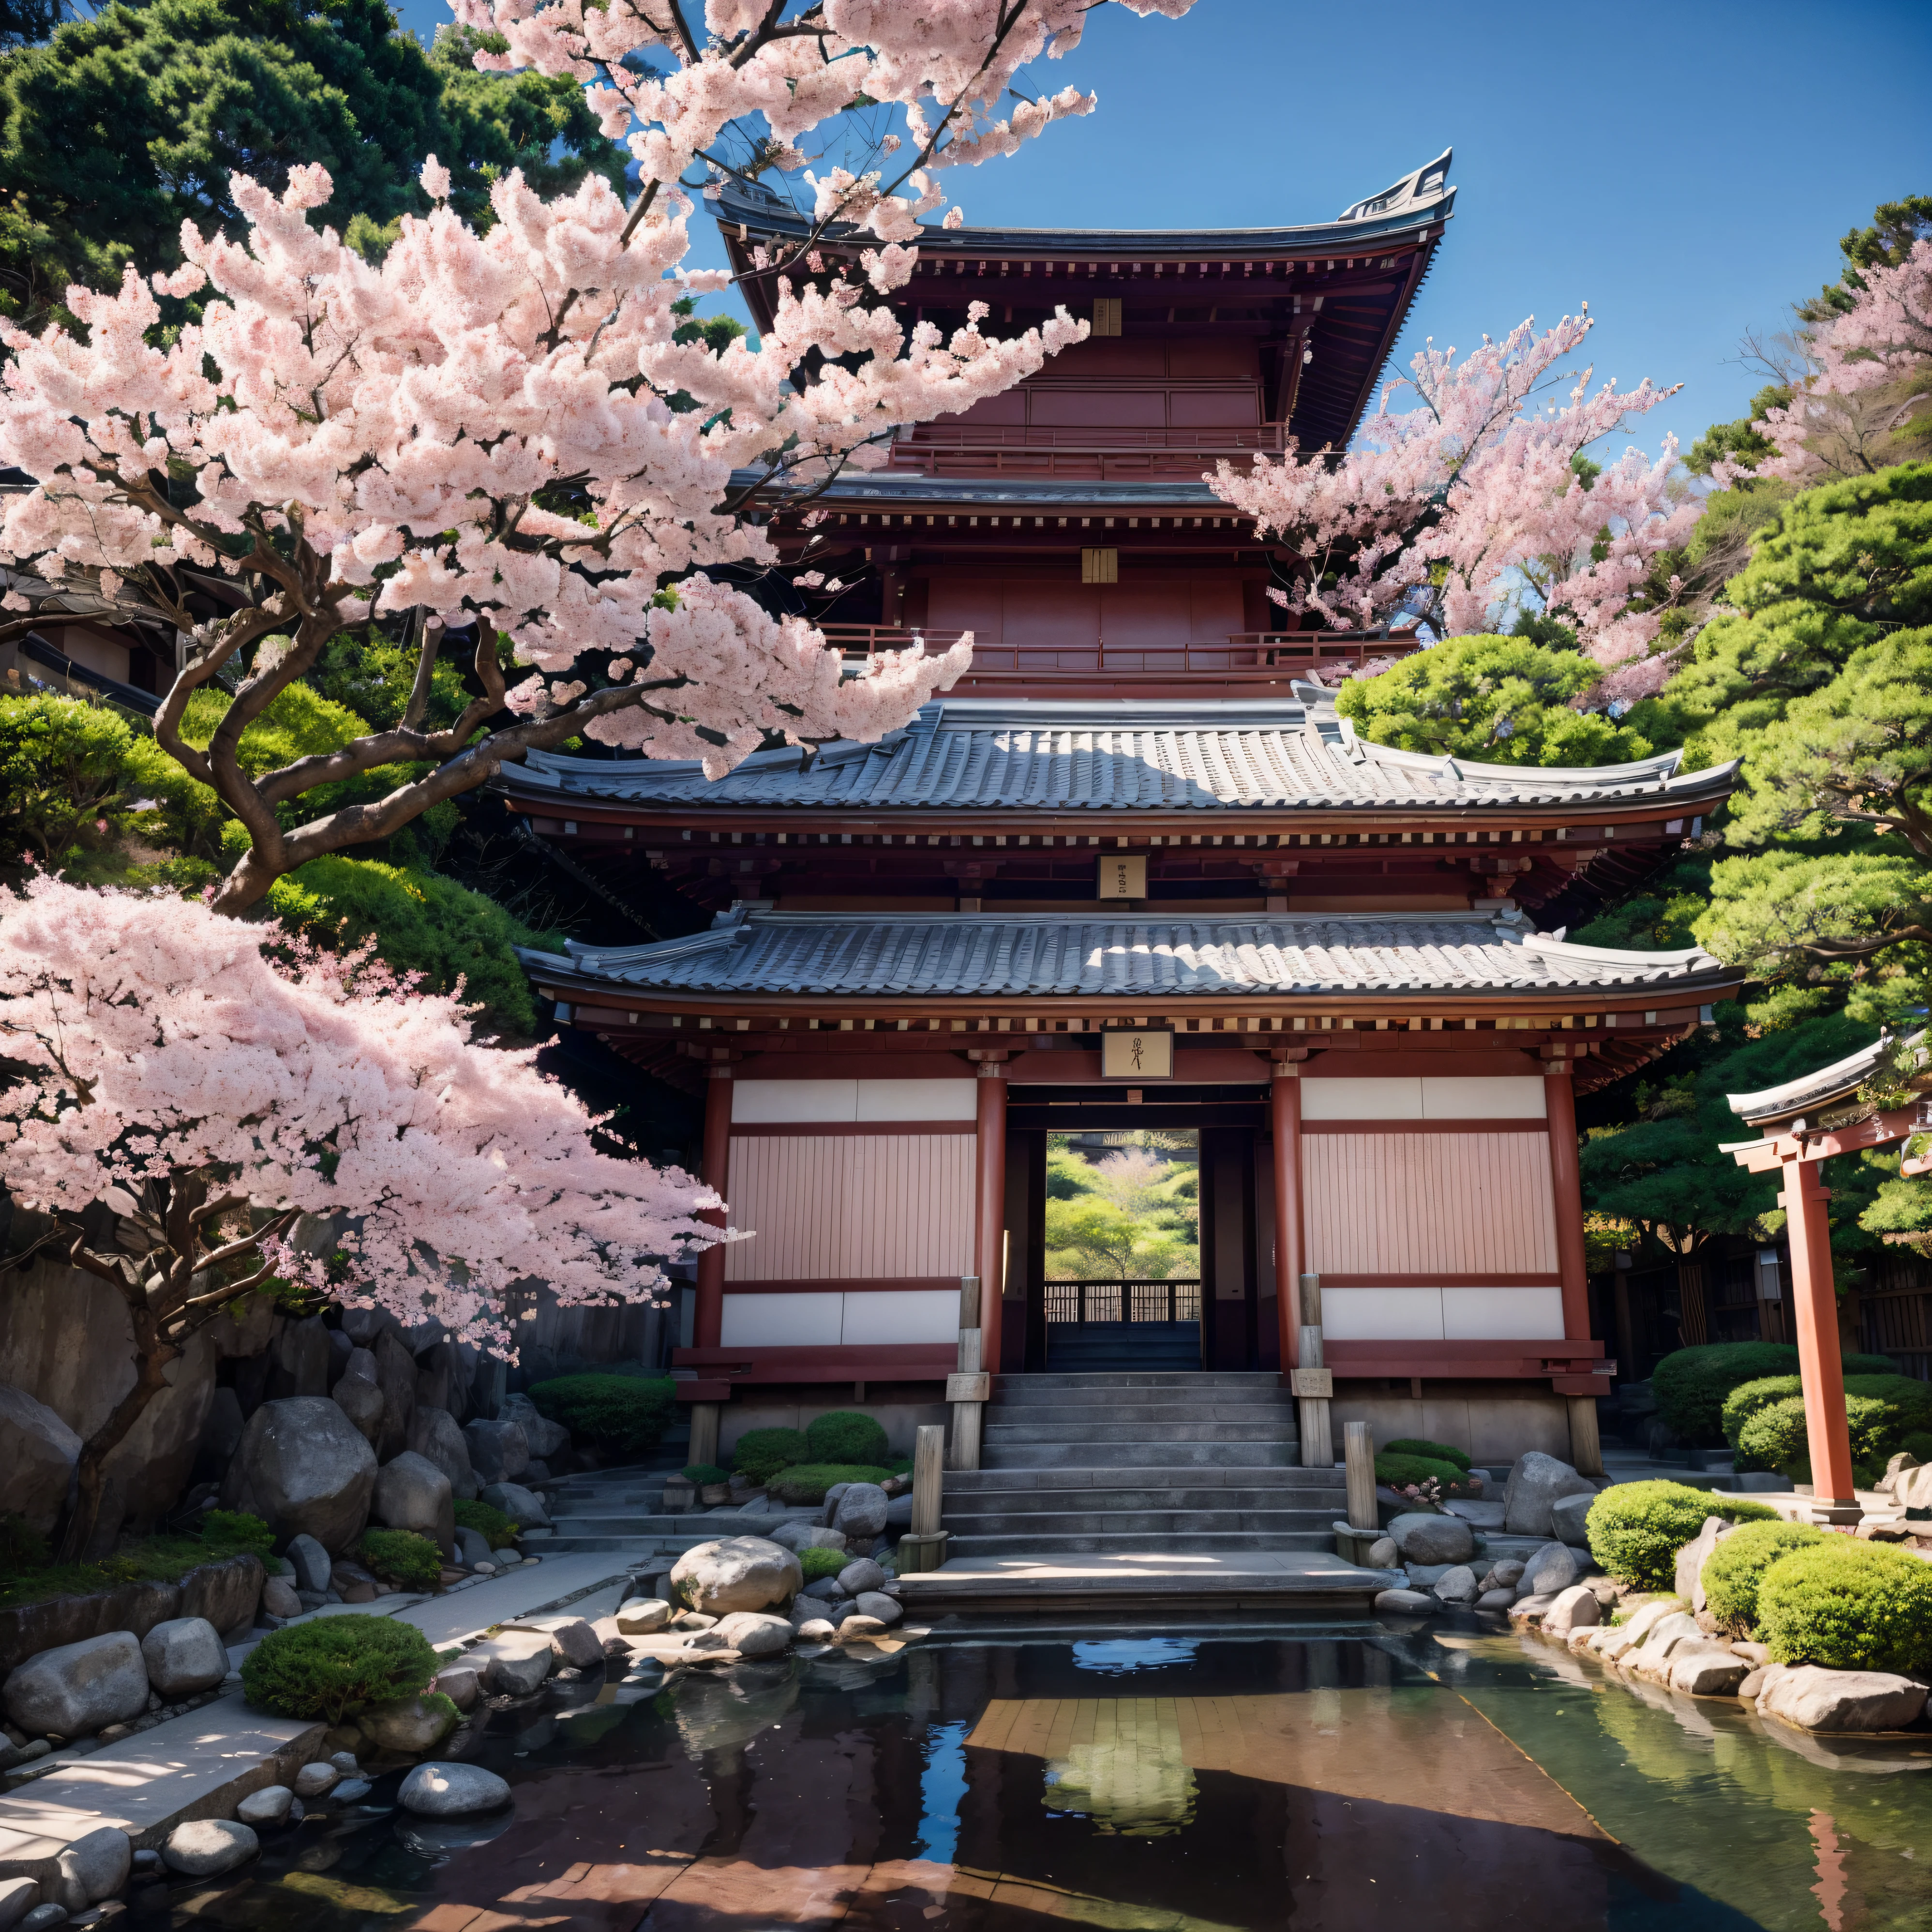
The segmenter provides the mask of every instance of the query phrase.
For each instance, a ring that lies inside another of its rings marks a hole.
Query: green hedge
[[[517,1528],[512,1519],[502,1512],[478,1501],[457,1499],[453,1504],[455,1525],[472,1529],[484,1537],[494,1550],[514,1546],[517,1539]]]
[[[1676,1552],[1697,1534],[1707,1516],[1720,1516],[1735,1522],[1778,1520],[1776,1512],[1766,1506],[1662,1480],[1617,1484],[1599,1493],[1587,1513],[1586,1534],[1592,1554],[1607,1574],[1634,1587],[1666,1590],[1674,1586]]]
[[[894,1472],[879,1465],[823,1462],[798,1466],[782,1471],[769,1485],[770,1492],[789,1505],[800,1506],[823,1502],[827,1490],[841,1483],[884,1483]]]
[[[1798,1370],[1798,1351],[1793,1345],[1754,1342],[1698,1346],[1676,1351],[1658,1363],[1652,1383],[1660,1416],[1686,1442],[1699,1446],[1718,1447],[1724,1442],[1723,1408],[1726,1396],[1741,1384],[1763,1378],[1794,1374]],[[1846,1374],[1895,1374],[1897,1365],[1882,1356],[1846,1356],[1843,1366]]]
[[[811,1453],[806,1435],[799,1431],[783,1427],[749,1430],[738,1440],[733,1453],[733,1467],[755,1484],[766,1484],[783,1468],[808,1462]]]
[[[1720,1543],[1702,1568],[1701,1580],[1711,1615],[1735,1638],[1747,1638],[1756,1634],[1758,1595],[1763,1576],[1773,1564],[1796,1549],[1826,1540],[1826,1532],[1812,1526],[1781,1521],[1774,1522],[1755,1522],[1743,1525]]]
[[[527,1394],[544,1418],[564,1424],[574,1435],[595,1445],[626,1456],[640,1456],[656,1448],[671,1419],[675,1402],[673,1380],[592,1372],[557,1377],[531,1385]]]
[[[850,1552],[824,1548],[810,1548],[798,1553],[805,1582],[808,1583],[828,1576],[835,1576],[855,1559]]]
[[[1843,1379],[1846,1396],[1879,1402],[1890,1414],[1891,1424],[1875,1453],[1886,1457],[1905,1445],[1908,1436],[1932,1434],[1932,1385],[1900,1374],[1847,1373]],[[1774,1402],[1802,1394],[1801,1378],[1796,1374],[1762,1378],[1739,1385],[1726,1397],[1721,1409],[1724,1436],[1734,1449],[1740,1448],[1742,1430],[1753,1416]]]
[[[1775,1470],[1791,1480],[1810,1480],[1808,1436],[1802,1396],[1790,1395],[1772,1402],[1751,1414],[1739,1432],[1738,1453],[1751,1466]],[[1898,1433],[1896,1413],[1881,1401],[1848,1394],[1844,1402],[1854,1473],[1864,1486],[1876,1479],[1890,1451],[1888,1445]]]
[[[360,1559],[380,1576],[412,1588],[434,1587],[440,1580],[442,1560],[436,1544],[414,1532],[371,1527],[364,1532],[359,1546]]]
[[[1468,1482],[1467,1468],[1454,1462],[1418,1455],[1396,1454],[1385,1450],[1375,1457],[1375,1471],[1377,1483],[1395,1489],[1433,1481],[1439,1484],[1443,1495],[1462,1496],[1477,1494],[1476,1486]]]
[[[1758,1586],[1758,1628],[1773,1659],[1779,1663],[1922,1675],[1932,1670],[1932,1565],[1906,1552],[1844,1535],[1828,1534],[1818,1545],[1788,1553],[1769,1568]]]
[[[1423,1439],[1400,1439],[1384,1444],[1382,1454],[1406,1456],[1453,1464],[1466,1473],[1472,1466],[1472,1457],[1452,1446]]]
[[[686,1480],[700,1487],[729,1484],[729,1472],[717,1466],[709,1464],[694,1464],[684,1468],[681,1472]]]
[[[856,1412],[835,1412],[816,1418],[805,1431],[811,1460],[820,1462],[884,1466],[890,1457],[889,1442],[885,1429],[873,1418]]]
[[[418,1694],[431,1682],[439,1667],[439,1659],[420,1630],[398,1618],[347,1613],[272,1631],[242,1663],[243,1688],[251,1704],[273,1714],[338,1724],[371,1705],[392,1702]]]

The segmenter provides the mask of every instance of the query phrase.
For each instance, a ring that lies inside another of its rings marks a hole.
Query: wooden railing
[[[1406,656],[1417,646],[1412,634],[1262,632],[1233,634],[1219,640],[1178,640],[1172,644],[1110,644],[1103,638],[1065,645],[1011,642],[974,632],[972,679],[1052,680],[1055,675],[1249,674],[1278,682],[1280,675],[1343,666],[1353,669],[1372,659]],[[821,627],[826,639],[850,657],[920,645],[928,656],[942,652],[969,634],[959,630],[870,625],[828,624]]]
[[[1198,1322],[1201,1314],[1201,1285],[1198,1280],[1107,1282],[1049,1280],[1043,1283],[1046,1293],[1046,1319],[1049,1324]]]

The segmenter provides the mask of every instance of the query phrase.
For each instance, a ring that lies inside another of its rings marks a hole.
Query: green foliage
[[[400,974],[416,974],[428,992],[454,992],[460,982],[465,999],[481,1005],[482,1028],[527,1036],[538,1026],[538,1009],[514,947],[540,944],[544,938],[524,926],[495,901],[426,869],[402,868],[335,854],[318,857],[275,881],[267,897],[268,908],[287,927],[340,950],[373,939],[378,956]]]
[[[1796,1373],[1798,1354],[1794,1346],[1759,1342],[1697,1346],[1676,1351],[1659,1362],[1651,1378],[1660,1416],[1684,1439],[1698,1446],[1714,1447],[1724,1440],[1724,1406],[1726,1398],[1740,1385],[1764,1378]]]
[[[1514,637],[1481,635],[1448,640],[1414,654],[1376,677],[1345,682],[1336,695],[1337,710],[1367,739],[1408,750],[1504,765],[1593,765],[1633,760],[1649,755],[1653,745],[1642,734],[1601,715],[1574,709],[1571,700],[1588,691],[1601,676],[1600,667],[1574,651]]]
[[[1792,1552],[1772,1565],[1759,1582],[1756,1625],[1774,1661],[1920,1676],[1932,1667],[1932,1565],[1904,1551],[1842,1535],[1828,1535],[1817,1545]]]
[[[717,1466],[710,1464],[694,1464],[685,1468],[681,1472],[687,1480],[700,1487],[727,1484],[730,1479],[729,1472]]]
[[[368,1706],[391,1702],[419,1694],[435,1676],[440,1660],[420,1630],[398,1618],[346,1614],[288,1626],[268,1634],[242,1664],[243,1688],[254,1707],[276,1715],[340,1723]]]
[[[429,1588],[438,1583],[442,1562],[436,1546],[430,1539],[413,1532],[372,1527],[364,1530],[358,1544],[360,1559],[379,1576],[410,1588]]]
[[[1436,1483],[1444,1496],[1474,1496],[1479,1486],[1468,1480],[1467,1462],[1384,1450],[1375,1457],[1375,1473],[1378,1484],[1398,1490]]]
[[[1740,1425],[1737,1447],[1750,1466],[1774,1469],[1795,1480],[1810,1480],[1810,1451],[1802,1396],[1792,1394],[1757,1407]],[[1864,1484],[1874,1480],[1904,1434],[1898,1412],[1883,1401],[1848,1393],[1844,1402],[1851,1456],[1856,1472]]]
[[[788,1505],[802,1506],[823,1503],[826,1490],[841,1483],[883,1483],[896,1472],[883,1465],[827,1462],[802,1464],[781,1471],[769,1484],[769,1492]]]
[[[1789,407],[1793,392],[1787,384],[1770,384],[1761,388],[1753,398],[1746,418],[1713,425],[1694,443],[1684,458],[1686,466],[1694,474],[1708,476],[1719,460],[1727,460],[1752,469],[1777,453],[1776,447],[1757,426],[1766,420],[1771,409]]]
[[[802,1432],[788,1429],[773,1428],[748,1431],[738,1440],[733,1453],[733,1467],[755,1484],[766,1484],[782,1468],[806,1462],[811,1454],[806,1437]]]
[[[1736,1450],[1744,1424],[1760,1410],[1787,1397],[1802,1394],[1802,1382],[1798,1374],[1765,1376],[1736,1385],[1724,1399],[1720,1411],[1722,1432],[1726,1441]]]
[[[674,1403],[674,1383],[668,1378],[657,1379],[598,1373],[584,1373],[556,1378],[532,1384],[527,1392],[540,1414],[598,1447],[635,1457],[656,1447],[670,1421]]]
[[[1609,1574],[1634,1587],[1666,1590],[1674,1585],[1676,1552],[1697,1534],[1707,1516],[1720,1515],[1735,1522],[1777,1520],[1776,1512],[1766,1507],[1659,1479],[1621,1484],[1600,1492],[1587,1514],[1586,1534],[1592,1554]]]
[[[1757,1622],[1758,1592],[1763,1576],[1773,1564],[1794,1550],[1826,1540],[1826,1533],[1814,1526],[1781,1522],[1744,1523],[1720,1542],[1702,1568],[1701,1580],[1710,1614],[1736,1639],[1754,1636]]]
[[[412,694],[417,663],[416,651],[397,643],[371,626],[358,632],[344,632],[326,644],[308,680],[326,698],[380,731],[394,728],[400,723]],[[454,664],[441,658],[434,665],[424,722],[430,729],[447,729],[455,723],[469,699],[460,673]]]
[[[471,1529],[484,1537],[493,1550],[515,1546],[518,1530],[512,1519],[494,1508],[477,1501],[458,1498],[453,1503],[454,1518],[457,1526]]]
[[[1384,1445],[1382,1453],[1388,1455],[1416,1456],[1451,1464],[1466,1472],[1472,1467],[1472,1459],[1467,1454],[1451,1446],[1423,1439],[1404,1439],[1391,1442]]]
[[[805,1431],[811,1457],[821,1462],[884,1464],[890,1454],[886,1430],[875,1419],[857,1412],[833,1412],[814,1418]]]
[[[196,1534],[212,1550],[221,1555],[252,1554],[267,1559],[273,1551],[274,1534],[266,1521],[251,1514],[214,1509],[204,1512],[196,1526]]]
[[[204,1513],[192,1533],[164,1534],[125,1542],[111,1555],[92,1562],[63,1564],[50,1562],[46,1546],[19,1517],[0,1518],[0,1610],[67,1595],[86,1595],[139,1582],[175,1582],[200,1565],[239,1556],[265,1554],[262,1538],[267,1528],[256,1517],[218,1510]],[[218,1518],[210,1534],[209,1517]]]
[[[382,0],[147,0],[71,22],[0,69],[0,167],[11,196],[9,220],[0,225],[0,306],[34,320],[62,302],[68,281],[110,286],[130,260],[143,273],[178,266],[182,221],[238,232],[230,173],[250,174],[279,194],[293,164],[320,161],[330,170],[335,194],[317,217],[343,232],[359,214],[365,230],[429,206],[416,181],[424,156],[435,152],[452,170],[454,204],[468,217],[487,218],[489,181],[520,165],[540,194],[559,191],[596,166],[622,189],[622,149],[604,137],[573,77],[479,74],[469,61],[474,43],[460,30],[441,35],[434,53],[403,32]]]
[[[150,735],[115,710],[69,698],[43,695],[30,698],[0,696],[0,796],[8,804],[0,818],[0,866],[16,866],[30,854],[38,863],[83,883],[113,883],[126,872],[127,862],[116,850],[130,837],[212,854],[220,811],[212,796],[156,745]]]
[[[835,1576],[854,1559],[850,1553],[844,1551],[814,1547],[797,1553],[806,1584],[829,1576]]]

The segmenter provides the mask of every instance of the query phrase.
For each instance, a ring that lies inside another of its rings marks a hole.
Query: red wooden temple
[[[683,938],[526,957],[560,1023],[592,1032],[640,1069],[705,1094],[704,1170],[755,1238],[716,1250],[700,1264],[692,1343],[676,1354],[686,1400],[727,1404],[723,1437],[862,1384],[871,1406],[938,1403],[954,1360],[961,1276],[980,1277],[986,1364],[999,1376],[1043,1369],[1053,1348],[1042,1232],[1048,1134],[1147,1126],[1198,1133],[1202,1276],[1187,1347],[1203,1368],[1286,1370],[1295,1361],[1297,1277],[1316,1273],[1339,1414],[1498,1453],[1568,1445],[1567,1400],[1607,1391],[1609,1366],[1589,1322],[1572,1096],[1638,1066],[1703,1020],[1738,980],[1708,954],[1606,952],[1538,928],[1538,910],[1659,863],[1730,790],[1731,769],[1683,773],[1675,754],[1591,770],[1493,766],[1396,751],[1359,740],[1322,680],[1414,640],[1284,628],[1266,594],[1294,565],[1210,493],[1202,477],[1218,458],[1346,443],[1362,415],[1452,212],[1446,155],[1331,223],[1292,229],[1179,232],[928,230],[901,307],[950,328],[976,299],[1018,328],[1065,304],[1095,331],[1011,394],[900,436],[886,466],[771,516],[782,553],[857,586],[836,613],[854,644],[975,634],[972,671],[883,742],[760,752],[715,784],[692,764],[536,754],[502,778],[509,805],[561,848],[653,868],[712,923]],[[718,212],[736,266],[802,233],[790,209],[759,193],[728,188]]]

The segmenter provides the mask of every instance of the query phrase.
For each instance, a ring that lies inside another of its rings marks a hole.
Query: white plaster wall
[[[1335,1340],[1531,1340],[1560,1342],[1564,1335],[1560,1288],[1324,1287],[1321,1294],[1325,1336]]]
[[[971,1078],[736,1079],[732,1082],[732,1120],[742,1124],[824,1124],[862,1121],[973,1120],[976,1116],[975,1082]]]
[[[730,1291],[724,1296],[722,1328],[722,1345],[732,1347],[856,1346],[954,1341],[958,1332],[959,1298],[957,1289],[766,1293]]]
[[[1300,1082],[1304,1120],[1383,1120],[1498,1118],[1541,1119],[1546,1118],[1545,1084],[1541,1076],[1305,1076]]]

